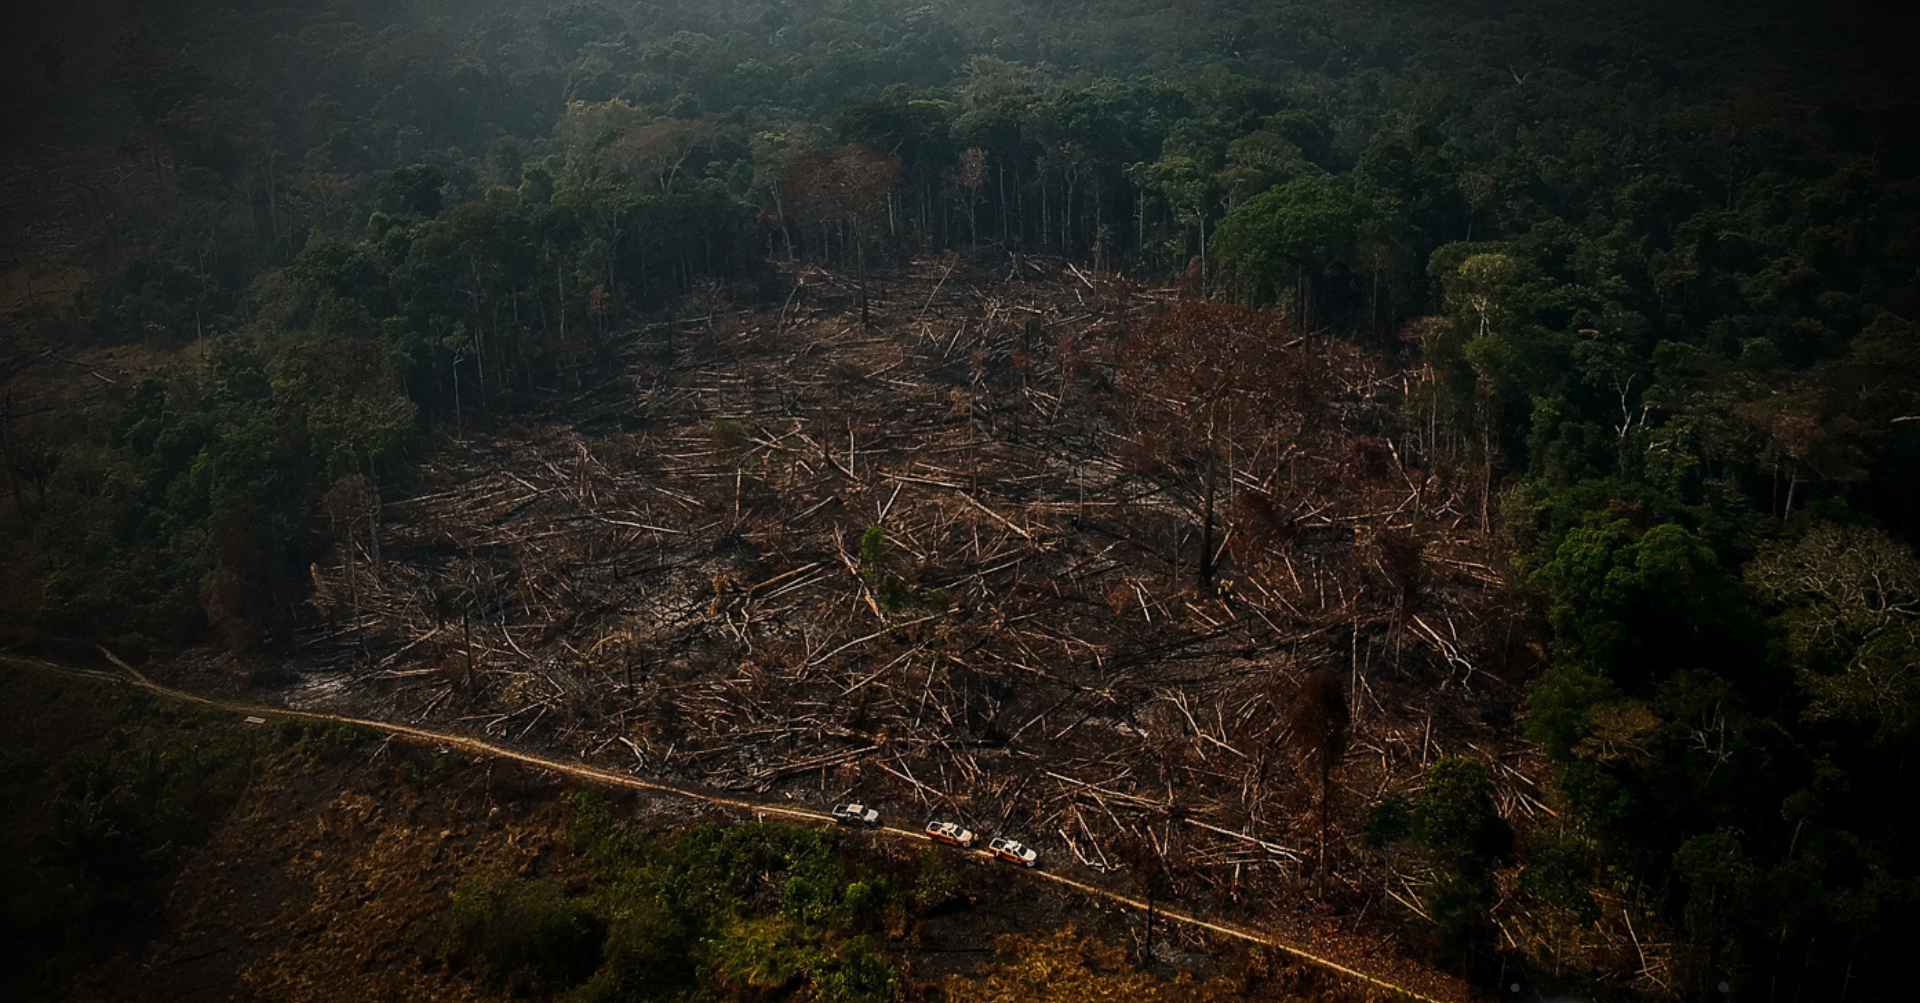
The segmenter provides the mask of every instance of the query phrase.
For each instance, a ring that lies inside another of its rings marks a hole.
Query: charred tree
[[[1336,673],[1325,669],[1317,669],[1308,674],[1295,698],[1289,714],[1289,732],[1296,750],[1315,771],[1318,787],[1318,860],[1316,868],[1316,894],[1323,894],[1326,876],[1329,871],[1328,847],[1333,771],[1344,755],[1348,744],[1350,723],[1348,701]]]

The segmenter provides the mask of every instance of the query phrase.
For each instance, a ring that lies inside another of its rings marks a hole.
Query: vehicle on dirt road
[[[1037,852],[1016,841],[1003,837],[997,837],[990,841],[988,849],[997,859],[1025,867],[1032,868],[1037,866]]]
[[[925,834],[933,841],[968,849],[973,848],[977,837],[973,832],[951,821],[931,820],[925,826]]]
[[[831,811],[832,819],[842,824],[869,827],[879,826],[879,812],[860,802],[847,802],[834,805]]]

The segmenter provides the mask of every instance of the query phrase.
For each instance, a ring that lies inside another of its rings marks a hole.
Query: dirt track
[[[764,817],[773,816],[818,824],[834,824],[827,813],[743,799],[651,781],[582,764],[530,754],[472,738],[390,722],[215,699],[158,684],[112,654],[103,652],[125,675],[79,668],[33,659],[0,655],[0,663],[136,687],[163,698],[235,714],[340,724],[375,731],[402,739],[458,749],[475,756],[509,760],[593,783],[674,796]],[[1464,988],[1455,984],[1439,990],[1422,991],[1362,972],[1268,935],[1157,905],[1154,912],[1168,921],[1272,949],[1365,986],[1422,1003],[1454,1003],[1470,998]],[[1045,870],[1029,869],[1022,873],[1136,911],[1146,911],[1148,903],[1122,893]],[[930,843],[922,832],[881,826],[872,832],[889,838]],[[992,859],[986,850],[957,851]]]

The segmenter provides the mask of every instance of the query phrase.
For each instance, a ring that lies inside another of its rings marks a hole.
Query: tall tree
[[[870,324],[867,278],[868,246],[881,221],[886,218],[888,200],[899,182],[902,170],[898,158],[861,146],[851,145],[797,160],[785,180],[788,204],[794,205],[801,218],[827,228],[841,227],[858,266],[861,325]]]
[[[1288,724],[1292,742],[1302,757],[1313,764],[1319,791],[1319,843],[1316,884],[1322,895],[1330,868],[1328,833],[1333,791],[1332,784],[1333,772],[1347,749],[1350,722],[1348,703],[1337,674],[1324,668],[1311,671],[1302,683],[1288,714]]]
[[[1134,889],[1146,904],[1140,962],[1143,966],[1153,961],[1152,948],[1156,908],[1173,893],[1173,881],[1163,847],[1156,844],[1150,832],[1130,831],[1125,835],[1119,853],[1127,868],[1127,875]]]
[[[1345,299],[1351,295],[1343,276],[1351,270],[1372,265],[1360,246],[1360,237],[1374,222],[1378,212],[1350,181],[1314,174],[1292,180],[1240,204],[1220,225],[1214,248],[1222,272],[1250,302],[1284,302],[1295,321],[1309,327],[1321,320],[1345,320]]]
[[[1126,396],[1122,418],[1135,438],[1148,474],[1172,490],[1176,500],[1196,515],[1201,541],[1195,568],[1198,585],[1210,588],[1216,570],[1231,483],[1230,468],[1237,455],[1250,455],[1296,429],[1298,416],[1289,406],[1286,391],[1299,380],[1299,358],[1285,347],[1291,328],[1274,315],[1236,306],[1184,301],[1148,322],[1119,348],[1118,377]]]
[[[1797,541],[1769,548],[1745,569],[1746,583],[1763,599],[1781,610],[1781,620],[1802,687],[1809,693],[1811,716],[1866,728],[1879,746],[1898,746],[1920,733],[1920,564],[1908,547],[1877,530],[1822,524]]]

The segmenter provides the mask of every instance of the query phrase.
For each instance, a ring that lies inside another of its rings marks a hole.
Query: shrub
[[[293,721],[283,725],[283,733],[295,746],[319,762],[333,764],[341,763],[371,746],[376,740],[376,733],[337,722],[311,721]]]
[[[832,954],[817,957],[809,974],[814,998],[822,1003],[880,1003],[893,998],[899,979],[884,955],[868,937],[858,937],[841,944]]]
[[[782,912],[799,924],[810,926],[832,921],[836,902],[833,887],[829,883],[804,875],[797,875],[788,879],[782,893]]]
[[[221,765],[216,757],[199,750],[164,752],[151,740],[117,751],[79,753],[60,768],[63,778],[52,803],[46,862],[69,865],[99,881],[122,906],[148,898],[146,884],[168,870],[181,847],[199,841],[207,825],[193,810],[203,793],[198,789]]]
[[[711,956],[716,986],[738,996],[778,992],[805,983],[811,988],[811,998],[822,1003],[881,1003],[892,998],[898,981],[892,966],[871,939],[863,936],[833,943],[819,942],[816,932],[783,916],[732,923],[712,945]]]
[[[730,924],[710,946],[712,967],[717,984],[738,996],[783,989],[803,980],[811,960],[802,929],[788,917],[772,917],[764,919],[745,920]]]
[[[697,985],[697,970],[691,956],[696,945],[693,932],[656,899],[624,899],[611,922],[604,949],[604,960],[591,979],[570,997],[569,1003],[613,1003],[617,1001],[671,999]]]
[[[580,791],[572,796],[573,813],[569,829],[569,839],[575,851],[604,866],[617,866],[646,860],[649,841],[631,831],[616,814],[613,805],[604,794],[592,791]]]
[[[1520,876],[1519,887],[1522,893],[1550,906],[1568,910],[1585,923],[1598,919],[1598,908],[1591,892],[1596,883],[1595,848],[1589,841],[1569,832],[1542,829],[1529,838],[1526,865]]]
[[[658,841],[639,836],[597,795],[575,798],[571,836],[576,850],[594,859],[603,878],[589,901],[608,925],[603,964],[569,999],[569,1003],[700,998],[766,998],[808,987],[809,998],[840,1003],[863,1003],[891,998],[897,979],[882,955],[860,934],[878,929],[897,897],[890,881],[858,873],[842,859],[836,833],[779,824],[698,827]]]
[[[1404,799],[1391,796],[1375,806],[1369,818],[1366,831],[1366,841],[1372,848],[1383,849],[1411,836],[1413,822],[1410,807]]]
[[[794,878],[802,879],[794,909],[807,909],[810,895],[831,904],[833,891],[846,883],[834,833],[772,823],[725,827],[703,827],[684,834],[648,867],[662,897],[679,905],[690,915],[711,919],[726,919],[748,903],[773,899],[785,907],[786,893]]]
[[[599,967],[605,928],[585,907],[566,898],[559,886],[546,881],[493,877],[469,880],[454,892],[447,943],[448,960],[457,966],[477,969],[496,985],[527,979],[544,988],[566,987],[579,983]]]
[[[1437,927],[1437,948],[1441,957],[1456,960],[1474,959],[1491,935],[1490,915],[1496,899],[1494,883],[1489,873],[1473,871],[1452,871],[1443,873],[1435,886],[1427,895],[1427,905]]]
[[[912,904],[920,909],[930,911],[942,908],[960,897],[960,874],[953,865],[949,854],[929,848],[921,851],[911,894]]]
[[[1429,771],[1425,788],[1413,807],[1413,834],[1419,842],[1461,866],[1485,866],[1506,856],[1511,846],[1511,832],[1494,808],[1492,783],[1484,766],[1470,760],[1449,756],[1435,763]]]
[[[845,885],[835,912],[835,918],[843,928],[855,930],[872,929],[879,921],[893,897],[891,883],[884,879],[854,881]]]
[[[165,709],[145,695],[111,694],[41,685],[15,677],[8,694],[23,726],[65,701],[88,702],[90,726],[82,733],[56,727],[26,728],[19,745],[0,752],[0,798],[18,808],[8,831],[14,852],[0,865],[0,934],[24,962],[0,973],[0,999],[59,999],[72,973],[93,963],[102,953],[134,947],[165,897],[170,875],[184,852],[201,842],[242,785],[252,741],[229,727],[213,728],[195,714]]]

